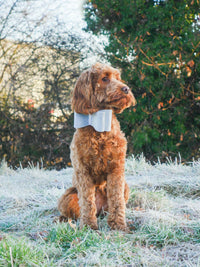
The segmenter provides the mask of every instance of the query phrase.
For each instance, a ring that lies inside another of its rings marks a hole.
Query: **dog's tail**
[[[61,197],[58,202],[58,210],[61,212],[60,221],[64,221],[68,219],[69,218],[76,220],[81,217],[80,216],[80,207],[78,201],[78,192],[76,188],[74,187],[70,187],[72,188],[67,189],[63,195]],[[107,211],[108,211],[107,195],[106,190],[106,185],[102,185],[104,186],[100,186],[96,187],[95,196],[95,200],[97,211],[97,216],[98,216]],[[125,187],[124,196],[126,204],[128,202],[129,194],[129,188],[126,182]]]
[[[60,221],[64,220],[64,218],[71,218],[75,220],[79,218],[80,216],[80,208],[78,202],[78,193],[76,188],[74,187],[70,187],[72,188],[67,189],[63,195],[61,197],[58,202],[58,210],[61,212]]]

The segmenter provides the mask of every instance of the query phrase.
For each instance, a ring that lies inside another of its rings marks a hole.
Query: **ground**
[[[78,223],[71,221],[67,223],[57,224],[55,219],[59,214],[57,210],[57,200],[71,183],[73,168],[68,168],[60,171],[50,170],[34,167],[30,164],[30,168],[14,170],[8,168],[6,162],[2,162],[0,169],[0,266],[78,266],[166,266],[200,266],[200,161],[182,164],[180,157],[175,160],[166,159],[166,163],[162,164],[158,162],[153,165],[147,163],[143,156],[137,157],[132,157],[126,160],[126,179],[131,189],[131,193],[126,212],[127,221],[130,228],[130,232],[111,231],[107,225],[106,218],[98,218],[99,230],[95,231],[88,229],[79,230]]]

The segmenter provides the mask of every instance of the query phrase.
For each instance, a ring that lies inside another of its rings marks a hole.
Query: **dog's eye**
[[[102,81],[106,82],[110,80],[109,79],[108,77],[104,77],[103,76]]]

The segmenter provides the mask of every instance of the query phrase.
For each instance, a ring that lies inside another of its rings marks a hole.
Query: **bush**
[[[12,113],[12,109],[9,109],[3,106],[0,111],[0,126],[1,130],[0,135],[0,158],[5,157],[9,165],[14,167],[19,165],[21,161],[22,166],[27,166],[31,161],[35,164],[40,161],[44,168],[52,166],[58,169],[71,165],[70,160],[70,150],[69,148],[74,129],[73,126],[73,115],[63,115],[56,117],[52,114],[53,109],[49,104],[40,106],[38,109],[30,108],[29,105],[22,104],[18,106],[21,111],[20,113]]]
[[[124,111],[119,117],[121,123],[122,129],[126,134],[128,138],[128,152],[136,154],[143,152],[148,159],[153,159],[158,156],[163,157],[176,155],[179,151],[183,158],[188,160],[194,157],[198,157],[200,153],[199,147],[200,141],[200,57],[199,49],[200,45],[199,16],[197,11],[199,7],[198,1],[175,1],[171,0],[167,1],[133,1],[127,0],[119,1],[108,1],[92,0],[87,2],[85,10],[87,25],[87,30],[91,30],[96,34],[100,33],[106,35],[109,41],[105,48],[107,61],[110,61],[113,66],[118,67],[122,70],[122,78],[126,81],[132,89],[136,97],[138,105],[135,108]]]

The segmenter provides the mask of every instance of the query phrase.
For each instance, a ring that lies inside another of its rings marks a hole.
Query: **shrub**
[[[199,148],[200,140],[200,86],[200,56],[199,49],[200,45],[199,16],[197,10],[199,10],[199,5],[198,1],[156,1],[136,0],[110,1],[90,0],[85,7],[85,13],[87,24],[87,29],[98,35],[100,33],[106,35],[109,41],[105,48],[107,60],[116,67],[122,69],[123,80],[127,81],[134,93],[138,103],[137,107],[125,111],[119,117],[123,131],[125,131],[128,138],[128,149],[129,153],[140,154],[142,151],[148,159],[153,159],[158,156],[163,157],[170,155],[176,155],[179,151],[183,158],[188,160],[200,154]]]

